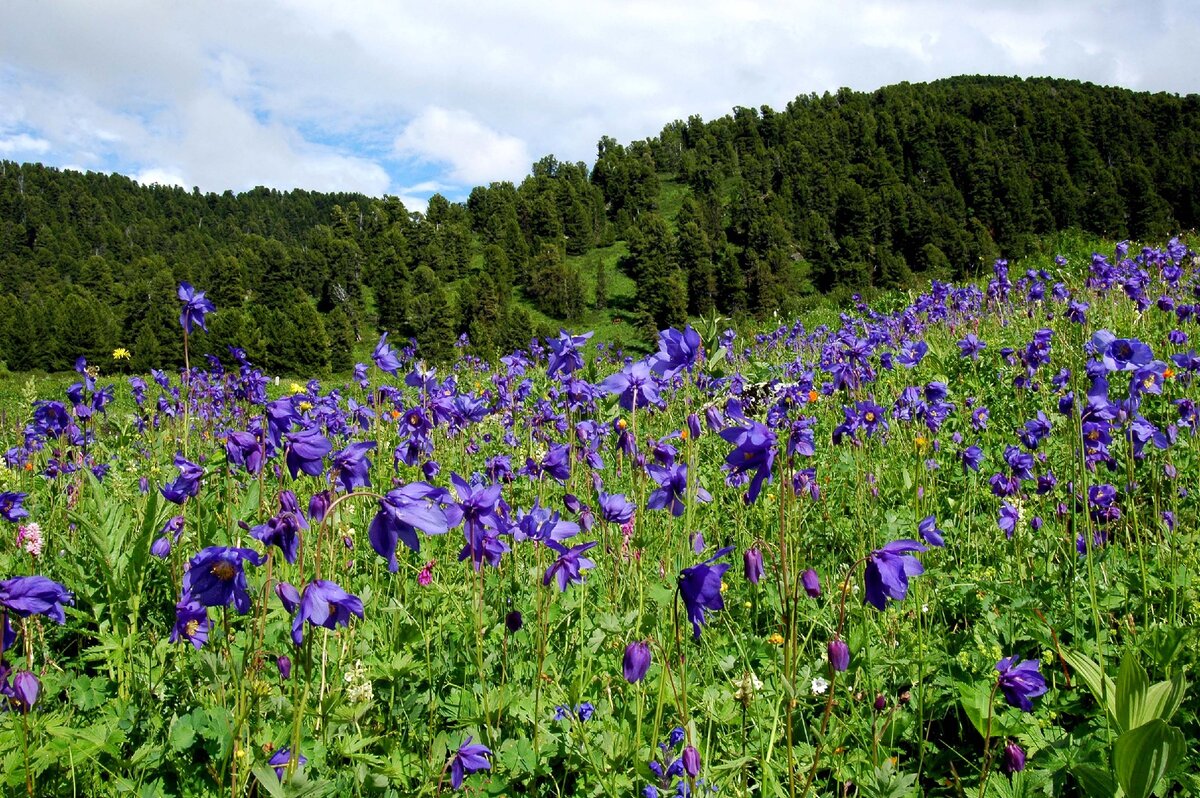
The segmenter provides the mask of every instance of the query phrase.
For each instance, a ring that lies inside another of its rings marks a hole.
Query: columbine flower
[[[214,311],[215,307],[211,301],[206,298],[204,291],[196,291],[188,282],[182,282],[178,288],[177,295],[180,301],[184,303],[180,316],[180,323],[186,333],[191,333],[194,325],[198,325],[207,332],[205,321],[206,314]]]
[[[584,581],[580,570],[595,568],[595,563],[590,559],[580,555],[598,544],[595,540],[567,549],[553,539],[549,539],[544,542],[560,555],[544,574],[543,585],[548,585],[552,579],[556,579],[561,591],[565,591],[569,583],[579,584]]]
[[[204,469],[200,466],[185,459],[182,454],[176,453],[173,464],[179,469],[180,473],[174,481],[160,489],[161,494],[169,501],[176,504],[183,504],[186,498],[198,496],[200,488],[200,481],[204,475]]]
[[[653,465],[647,467],[648,474],[661,486],[649,496],[646,503],[647,509],[660,509],[669,508],[673,516],[678,517],[684,514],[685,507],[683,500],[687,492],[688,465],[684,464],[676,464],[668,467]],[[695,500],[702,502],[711,502],[711,496],[704,488],[696,487]]]
[[[394,349],[386,342],[388,333],[384,332],[381,337],[374,350],[372,357],[376,366],[386,373],[395,375],[402,364]]]
[[[734,550],[731,546],[719,550],[714,556],[697,565],[692,566],[681,571],[678,580],[679,593],[684,603],[687,615],[694,627],[694,639],[700,639],[701,628],[705,621],[705,609],[714,611],[723,609],[724,605],[721,593],[721,579],[724,573],[730,566],[726,563],[711,565],[714,561],[723,557]]]
[[[836,638],[828,643],[827,650],[828,660],[833,670],[840,672],[846,671],[849,667],[850,655],[848,645],[841,638]]]
[[[598,494],[598,503],[599,513],[602,519],[609,522],[619,524],[625,524],[632,520],[635,510],[635,505],[628,501],[624,494],[607,494],[600,490]]]
[[[923,573],[923,566],[910,552],[925,552],[927,548],[916,541],[904,539],[890,542],[881,549],[872,552],[868,558],[864,574],[865,588],[865,601],[880,610],[885,609],[888,597],[894,600],[901,600],[906,596],[908,585],[908,578]]]
[[[652,661],[652,655],[650,647],[644,642],[631,642],[626,648],[623,659],[623,675],[627,682],[636,683],[644,678]]]
[[[232,602],[239,613],[244,614],[249,611],[251,603],[243,564],[247,561],[257,566],[265,562],[265,557],[252,549],[214,546],[203,550],[191,559],[183,579],[183,601],[194,600],[204,606],[227,606]]]
[[[1013,742],[1009,742],[1005,747],[1001,768],[1004,773],[1011,776],[1014,773],[1024,770],[1026,763],[1026,753],[1019,745]]]
[[[332,450],[332,445],[316,427],[310,427],[294,433],[288,433],[284,436],[288,442],[286,463],[292,478],[296,479],[301,472],[311,476],[319,476],[324,470],[323,457]]]
[[[945,544],[942,530],[937,528],[935,516],[931,515],[923,519],[918,526],[918,531],[922,539],[931,546],[938,547],[944,547]]]
[[[619,398],[619,406],[632,412],[637,408],[660,405],[662,401],[659,395],[657,382],[645,361],[638,361],[611,375],[599,384],[598,388],[606,394],[617,394]]]
[[[286,767],[291,759],[291,751],[289,747],[283,747],[276,751],[274,755],[269,760],[268,764],[273,767],[278,779],[282,780],[284,776]],[[307,757],[300,753],[297,758],[297,767],[301,766],[307,763]]]
[[[487,757],[491,756],[491,751],[483,744],[471,744],[472,737],[468,736],[461,746],[454,754],[450,763],[451,783],[452,788],[456,790],[461,788],[464,776],[482,770],[490,770],[490,763]]]
[[[12,611],[19,617],[25,617],[36,614],[44,615],[61,624],[65,623],[63,604],[73,604],[73,595],[61,585],[43,576],[34,575],[14,577],[0,582],[0,606]]]
[[[744,426],[732,427],[721,432],[719,436],[736,447],[727,456],[725,461],[727,469],[735,474],[754,473],[746,497],[747,503],[753,503],[759,495],[764,479],[770,481],[773,462],[776,452],[776,436],[770,429],[760,422],[749,420]]]
[[[744,575],[748,582],[752,584],[758,584],[764,572],[762,552],[756,548],[749,548],[744,553]]]
[[[1016,656],[1001,659],[995,667],[999,674],[999,685],[1010,705],[1015,706],[1026,712],[1032,711],[1032,699],[1047,692],[1047,688],[1044,677],[1040,673],[1038,660],[1025,660],[1016,665]]]
[[[376,447],[376,441],[365,441],[354,443],[332,455],[332,461],[331,470],[336,472],[338,480],[347,493],[358,488],[371,487],[371,483],[369,479],[369,470],[372,464],[366,457],[367,453]]]
[[[41,685],[36,675],[29,671],[21,671],[14,676],[10,695],[18,710],[23,714],[27,714],[37,702]]]
[[[9,492],[0,493],[0,518],[15,524],[19,519],[24,518],[29,516],[29,512],[22,507],[22,503],[27,496],[25,493]]]
[[[397,544],[401,541],[414,552],[419,551],[417,529],[429,534],[444,534],[462,520],[462,513],[458,506],[451,503],[451,495],[445,489],[437,488],[422,482],[416,482],[388,492],[379,503],[379,510],[369,526],[368,536],[373,549],[381,556],[388,560],[388,570],[394,572],[399,568],[396,556]]]
[[[819,575],[813,569],[809,568],[804,571],[801,576],[802,584],[808,596],[812,598],[818,598],[821,594],[821,587]]]
[[[305,587],[301,599],[299,612],[294,616],[292,628],[292,639],[295,644],[300,645],[303,641],[303,623],[306,619],[310,624],[333,630],[339,625],[348,626],[351,613],[363,619],[364,615],[362,601],[358,597],[348,593],[335,583],[325,580],[314,580]]]
[[[169,638],[172,643],[183,641],[190,642],[197,651],[207,642],[210,624],[207,607],[194,600],[187,599],[178,603],[176,607],[176,621]]]

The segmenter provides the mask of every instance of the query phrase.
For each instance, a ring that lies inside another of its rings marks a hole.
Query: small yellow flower
[[[313,404],[307,401],[303,401],[298,404],[299,409],[303,412],[307,412],[313,408]]]
[[[305,387],[293,381],[290,385],[290,392],[294,394],[299,394],[305,392]]]
[[[627,428],[627,423],[624,418],[620,418],[617,422],[618,429],[623,430]]]
[[[680,431],[681,438],[686,441],[689,437],[689,431],[686,427]]]
[[[777,646],[781,646],[784,642],[784,638],[780,633],[776,632],[771,635],[767,638],[767,642],[773,645]]]
[[[129,350],[125,348],[115,348],[112,353],[112,358],[115,360],[131,360],[131,354]]]
[[[720,592],[723,593],[725,592],[727,588],[727,584],[722,580],[720,586]]]

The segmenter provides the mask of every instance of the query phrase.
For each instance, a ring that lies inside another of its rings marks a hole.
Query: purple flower
[[[719,436],[736,447],[727,455],[725,461],[727,469],[735,474],[754,473],[746,496],[747,503],[753,503],[759,495],[764,479],[770,479],[776,451],[776,436],[768,427],[756,421],[748,420],[745,426],[732,427],[721,432]]]
[[[583,582],[582,569],[590,569],[595,567],[594,561],[580,555],[597,545],[597,541],[592,541],[572,547],[568,549],[552,539],[545,541],[547,546],[559,553],[559,557],[551,565],[544,574],[543,585],[549,585],[552,579],[556,579],[561,591],[565,591],[569,583],[579,584]]]
[[[928,544],[935,547],[944,547],[944,533],[936,525],[935,516],[931,515],[923,519],[918,526],[918,530],[921,537]]]
[[[682,370],[690,370],[699,359],[702,349],[702,341],[698,332],[689,325],[681,332],[673,328],[659,331],[659,351],[648,359],[650,368],[665,379],[669,380]]]
[[[633,518],[635,511],[635,505],[628,501],[624,494],[607,494],[602,491],[598,493],[598,505],[601,518],[610,523],[623,524],[627,523]]]
[[[815,570],[809,568],[804,571],[801,576],[801,581],[807,595],[812,598],[818,598],[821,594],[821,585],[819,576]]]
[[[1032,699],[1046,693],[1048,689],[1044,677],[1040,674],[1038,660],[1026,660],[1016,663],[1016,656],[1001,659],[995,667],[999,674],[999,685],[1010,705],[1015,706],[1026,712],[1032,711]]]
[[[1001,764],[1001,768],[1004,773],[1011,776],[1014,773],[1024,770],[1026,765],[1026,753],[1016,742],[1008,742],[1005,747]]]
[[[638,407],[659,406],[662,402],[659,395],[657,382],[645,361],[638,361],[611,375],[599,384],[598,388],[605,394],[617,394],[619,398],[619,406],[631,412]]]
[[[30,671],[21,671],[14,676],[11,691],[11,696],[16,705],[19,712],[26,715],[36,703],[40,692],[40,682],[35,674]]]
[[[183,579],[183,602],[193,600],[206,607],[227,606],[232,602],[239,613],[244,614],[249,611],[251,603],[243,564],[247,561],[257,566],[265,562],[265,558],[253,549],[214,546],[206,548],[191,559]]]
[[[388,560],[388,571],[395,572],[399,569],[396,555],[397,543],[402,542],[414,552],[420,551],[416,531],[420,530],[428,534],[444,534],[461,521],[462,512],[457,505],[452,504],[452,498],[448,491],[419,481],[388,492],[379,503],[379,510],[369,525],[368,537],[373,549],[381,556]]]
[[[999,529],[1005,533],[1008,539],[1012,538],[1019,520],[1019,512],[1017,508],[1005,501],[1001,506],[998,522]]]
[[[402,364],[394,349],[386,341],[388,333],[384,332],[381,337],[374,350],[372,358],[376,366],[386,373],[396,375]]]
[[[684,748],[681,757],[683,769],[689,778],[694,778],[698,775],[700,768],[700,757],[697,749],[693,746],[689,745]]]
[[[973,360],[978,360],[980,353],[987,345],[982,341],[973,333],[968,333],[964,339],[957,342],[962,357],[968,357]]]
[[[547,369],[546,376],[551,377],[561,371],[566,377],[583,366],[582,356],[579,349],[595,333],[589,332],[579,336],[573,336],[565,330],[560,330],[560,335],[558,339],[552,339],[547,341],[552,352]]]
[[[647,467],[648,472],[658,483],[660,487],[649,496],[646,503],[647,509],[662,509],[669,508],[673,516],[678,517],[684,514],[685,507],[683,501],[687,492],[688,465],[684,464],[677,464],[668,467],[653,465]],[[711,501],[711,496],[704,488],[696,487],[696,501],[705,502]]]
[[[22,505],[23,500],[27,497],[27,494],[15,492],[4,492],[0,494],[0,515],[3,519],[12,523],[16,523],[22,518],[29,517],[29,513]]]
[[[290,679],[292,668],[292,663],[290,658],[285,654],[280,654],[277,658],[277,667],[281,680],[286,681]]]
[[[316,427],[309,427],[294,433],[284,435],[288,442],[286,461],[291,477],[295,480],[300,472],[312,476],[319,476],[324,470],[323,457],[332,450],[332,445]]]
[[[206,331],[205,315],[214,311],[215,307],[211,301],[207,299],[204,291],[196,291],[188,282],[182,282],[177,289],[177,295],[179,300],[184,303],[179,320],[181,325],[186,333],[190,334],[196,324]]]
[[[0,582],[0,606],[13,612],[19,617],[26,617],[36,614],[44,615],[61,624],[65,623],[63,604],[73,604],[73,595],[60,584],[41,575],[14,577]],[[8,646],[0,644],[0,650]]]
[[[318,579],[313,581],[306,586],[302,594],[299,611],[293,619],[292,638],[296,645],[303,643],[303,623],[306,619],[310,624],[333,630],[339,625],[348,626],[351,614],[364,618],[363,604],[360,598],[347,592],[333,582]]]
[[[243,467],[251,474],[257,475],[262,467],[263,457],[263,447],[257,437],[249,432],[233,430],[227,433],[225,449],[229,462]]]
[[[176,620],[169,639],[173,643],[183,641],[190,642],[197,651],[207,642],[210,625],[207,607],[194,600],[185,598],[176,605]]]
[[[491,756],[491,751],[483,744],[471,744],[472,737],[468,736],[461,746],[454,754],[450,763],[451,783],[452,788],[456,790],[461,788],[464,776],[482,770],[490,770],[490,763],[487,757]]]
[[[371,487],[369,472],[372,463],[366,458],[367,453],[376,447],[376,441],[365,441],[352,444],[332,456],[331,471],[336,472],[338,480],[346,491],[350,492],[358,488]]]
[[[764,572],[763,559],[761,550],[754,548],[745,549],[744,556],[744,575],[748,582],[752,584],[758,584],[762,577]]]
[[[836,638],[829,642],[827,648],[828,660],[833,670],[839,672],[843,672],[848,669],[850,660],[850,654],[848,646],[841,638]]]
[[[909,552],[923,552],[927,550],[925,546],[913,540],[904,539],[890,542],[880,549],[872,552],[868,558],[864,572],[865,590],[865,601],[881,611],[885,609],[888,597],[896,601],[904,599],[907,593],[909,577],[920,575],[924,570],[920,561]]]
[[[652,653],[648,644],[639,641],[631,643],[626,647],[623,659],[623,676],[630,683],[640,682],[645,677],[652,660]]]
[[[291,759],[291,751],[289,747],[282,747],[275,752],[268,762],[269,765],[273,767],[277,778],[282,781],[287,766]],[[299,754],[297,758],[297,767],[301,766],[307,763],[307,759],[303,754]]]
[[[174,459],[174,465],[179,469],[180,473],[174,481],[160,489],[161,494],[168,500],[176,504],[183,504],[186,498],[198,495],[200,487],[200,481],[204,475],[204,469],[198,465],[187,460],[182,455],[177,453]]]
[[[730,566],[726,563],[711,565],[714,561],[723,557],[733,551],[733,546],[720,549],[710,558],[701,563],[682,570],[678,579],[679,593],[684,603],[687,615],[694,627],[694,639],[700,639],[701,628],[705,621],[705,610],[717,611],[724,608],[720,587],[723,575]]]
[[[1109,371],[1135,371],[1139,368],[1147,365],[1151,362],[1153,355],[1149,346],[1137,339],[1123,339],[1113,338],[1102,351],[1102,362]],[[1094,344],[1097,340],[1097,336],[1106,331],[1102,331],[1092,338]]]

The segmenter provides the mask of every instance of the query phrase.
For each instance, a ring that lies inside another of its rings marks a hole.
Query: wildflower
[[[864,573],[865,589],[865,601],[880,610],[885,609],[888,597],[894,600],[901,600],[906,596],[909,577],[921,574],[924,570],[919,560],[908,552],[923,552],[927,550],[925,546],[913,540],[904,539],[890,542],[881,549],[874,551],[869,555]]]
[[[575,710],[576,715],[581,722],[588,722],[594,714],[595,708],[591,702],[582,702]]]
[[[432,581],[432,570],[437,560],[431,560],[426,562],[418,576],[418,584],[423,587],[428,586]]]
[[[44,615],[61,624],[65,623],[63,604],[73,604],[73,595],[60,584],[41,575],[14,577],[0,582],[0,607],[13,611],[19,618],[37,614]],[[0,645],[0,649],[6,648],[6,645]]]
[[[194,600],[186,599],[179,602],[176,606],[176,621],[169,638],[171,643],[182,641],[190,642],[197,651],[207,642],[210,623],[207,607]]]
[[[598,497],[598,504],[601,518],[611,523],[625,524],[632,520],[635,510],[635,505],[628,501],[624,494],[607,494],[600,490]]]
[[[759,495],[764,479],[771,480],[772,467],[776,452],[776,437],[773,431],[760,422],[748,420],[744,426],[732,427],[721,432],[719,436],[736,447],[728,454],[725,460],[727,469],[736,474],[744,474],[754,471],[750,486],[745,498],[748,503],[753,503]]]
[[[744,553],[744,577],[752,584],[758,584],[764,572],[762,552],[756,548],[749,548]]]
[[[801,582],[807,595],[812,598],[818,598],[821,594],[821,586],[819,576],[813,569],[809,568],[804,571],[801,576]]]
[[[583,359],[579,349],[595,333],[589,332],[579,336],[573,336],[565,330],[560,330],[560,335],[558,339],[552,339],[547,342],[552,352],[547,369],[546,376],[552,377],[559,371],[568,376],[583,366]]]
[[[291,759],[291,751],[289,747],[282,747],[275,752],[268,762],[273,768],[278,779],[282,781],[284,777],[286,767],[289,763]],[[301,766],[307,763],[307,758],[302,754],[298,754],[297,759],[297,767]]]
[[[200,466],[185,459],[182,454],[176,453],[173,463],[181,471],[174,481],[160,489],[161,494],[169,501],[176,504],[183,504],[187,497],[194,497],[199,494],[200,482],[204,475],[204,469]]]
[[[669,380],[681,371],[691,369],[699,359],[703,347],[699,333],[689,325],[681,332],[673,328],[659,331],[659,351],[648,359],[650,368],[656,373]]]
[[[1016,656],[1001,659],[995,667],[999,674],[999,685],[1010,705],[1015,706],[1026,712],[1032,711],[1032,699],[1048,692],[1044,677],[1040,673],[1038,660],[1024,660],[1016,665]]]
[[[1001,767],[1002,771],[1010,776],[1014,773],[1025,769],[1026,761],[1026,753],[1016,742],[1008,742],[1005,747]]]
[[[286,463],[292,479],[296,479],[299,473],[304,473],[310,476],[319,476],[324,470],[323,457],[332,450],[332,445],[316,427],[310,427],[297,432],[284,434],[288,444],[286,458]]]
[[[1020,518],[1020,512],[1018,507],[1013,505],[1006,501],[1002,503],[998,523],[998,527],[1005,533],[1007,538],[1011,539],[1018,525]]]
[[[681,757],[684,771],[689,778],[694,778],[698,775],[700,768],[700,757],[697,749],[693,746],[689,745],[684,748]]]
[[[125,348],[117,348],[113,350],[112,355],[113,360],[123,360],[127,361],[131,359],[131,354],[129,350]]]
[[[35,523],[29,523],[18,527],[16,542],[18,546],[24,549],[27,553],[36,558],[41,555],[44,544],[42,533],[39,524]]]
[[[705,609],[714,611],[723,609],[724,603],[721,594],[721,578],[730,565],[726,563],[711,565],[714,561],[728,555],[734,547],[727,547],[719,550],[714,556],[703,562],[685,569],[679,574],[678,589],[686,609],[688,619],[692,622],[694,630],[694,639],[698,640],[705,620]]]
[[[733,682],[737,688],[734,694],[733,698],[744,706],[748,706],[750,702],[758,691],[762,689],[763,684],[752,671],[746,671],[740,680]]]
[[[491,765],[487,758],[492,755],[490,749],[481,744],[471,744],[472,737],[468,736],[464,742],[454,754],[450,764],[451,780],[451,787],[456,790],[461,788],[464,776],[482,770],[490,770]]]
[[[847,644],[839,638],[829,641],[827,648],[828,660],[834,671],[843,672],[849,668],[850,654]]]
[[[974,361],[978,360],[980,353],[987,345],[982,341],[973,333],[968,333],[964,339],[957,342],[962,357],[968,357]]]
[[[362,601],[358,597],[348,593],[335,583],[319,579],[313,581],[306,586],[302,594],[299,611],[293,619],[292,638],[296,645],[303,643],[303,621],[308,620],[310,624],[333,630],[339,625],[348,626],[351,613],[363,619],[364,615]]]
[[[544,574],[543,585],[548,585],[552,579],[556,579],[561,591],[565,591],[569,583],[579,584],[584,581],[580,570],[595,568],[595,563],[590,559],[580,555],[598,544],[594,540],[568,549],[551,539],[545,543],[560,555]]]
[[[394,349],[386,342],[388,333],[384,332],[381,337],[374,350],[372,358],[376,366],[386,373],[396,375],[402,364]]]
[[[257,566],[265,563],[265,557],[252,549],[213,546],[204,549],[190,560],[183,581],[184,600],[193,600],[206,607],[227,606],[232,602],[239,613],[244,614],[249,611],[251,603],[243,565],[247,561]]]
[[[11,492],[0,493],[0,518],[15,524],[19,519],[24,518],[29,516],[29,511],[22,507],[22,503],[27,496],[25,493]]]
[[[632,642],[626,647],[623,659],[623,675],[627,682],[634,683],[640,681],[645,677],[652,660],[651,648],[644,642]]]
[[[645,361],[638,361],[611,375],[599,384],[598,388],[605,394],[617,394],[619,398],[618,402],[621,407],[632,412],[638,407],[657,406],[663,404],[659,394],[657,382]]]
[[[785,640],[782,634],[775,632],[770,635],[767,639],[768,643],[775,646],[782,646]]]
[[[514,634],[523,628],[523,617],[521,612],[517,610],[513,610],[506,614],[505,619],[505,624],[506,628],[510,634]]]
[[[179,320],[185,332],[190,334],[196,324],[206,331],[205,316],[216,309],[213,303],[205,297],[205,291],[196,291],[188,282],[182,282],[178,288],[177,295],[180,301],[184,303]]]
[[[821,677],[814,677],[811,682],[811,690],[814,695],[823,695],[829,690],[829,681]]]
[[[918,530],[921,537],[925,542],[931,546],[938,547],[944,547],[944,533],[936,525],[935,516],[931,515],[923,519],[918,526]]]
[[[18,710],[23,714],[27,714],[37,702],[41,685],[36,675],[29,671],[21,671],[14,676],[11,691],[11,697]]]
[[[688,466],[684,464],[676,464],[668,467],[653,465],[647,467],[647,471],[658,483],[660,487],[649,496],[646,503],[647,509],[664,509],[669,508],[673,516],[678,517],[683,515],[685,508],[683,499],[687,491]],[[711,496],[704,488],[696,487],[695,500],[702,502],[711,502]]]
[[[366,458],[367,453],[374,449],[377,445],[375,441],[364,441],[351,444],[344,449],[333,454],[331,458],[331,471],[336,472],[337,478],[345,491],[349,492],[358,488],[371,487],[369,472],[372,463]]]
[[[379,503],[379,509],[368,528],[368,536],[373,549],[381,556],[388,560],[388,570],[394,572],[399,569],[396,552],[398,542],[402,542],[414,552],[420,551],[416,533],[418,529],[428,534],[444,534],[461,521],[463,512],[455,505],[451,504],[451,497],[448,491],[419,481],[388,492]]]
[[[292,665],[291,659],[285,654],[280,654],[277,658],[277,668],[281,679],[285,681],[289,680],[291,675]]]

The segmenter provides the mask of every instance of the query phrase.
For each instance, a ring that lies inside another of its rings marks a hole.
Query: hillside
[[[649,332],[716,309],[733,316],[795,311],[823,300],[975,274],[998,255],[1021,256],[1058,231],[1076,229],[1114,239],[1155,239],[1196,226],[1200,213],[1200,97],[1133,92],[1064,80],[961,77],[932,83],[799,97],[781,111],[740,107],[721,119],[674,121],[655,138],[624,145],[604,136],[593,167],[542,158],[523,182],[476,187],[462,204],[434,196],[425,215],[410,213],[397,198],[259,189],[237,195],[140,186],[127,178],[0,161],[0,358],[11,370],[67,369],[79,353],[101,361],[119,346],[131,350],[133,371],[183,360],[175,325],[174,290],[181,280],[205,287],[219,308],[193,348],[220,354],[238,344],[268,370],[307,373],[348,370],[364,345],[385,329],[396,340],[413,337],[429,360],[450,358],[459,335],[467,334],[474,352],[490,359],[562,324],[601,327],[604,338],[635,344]]]

